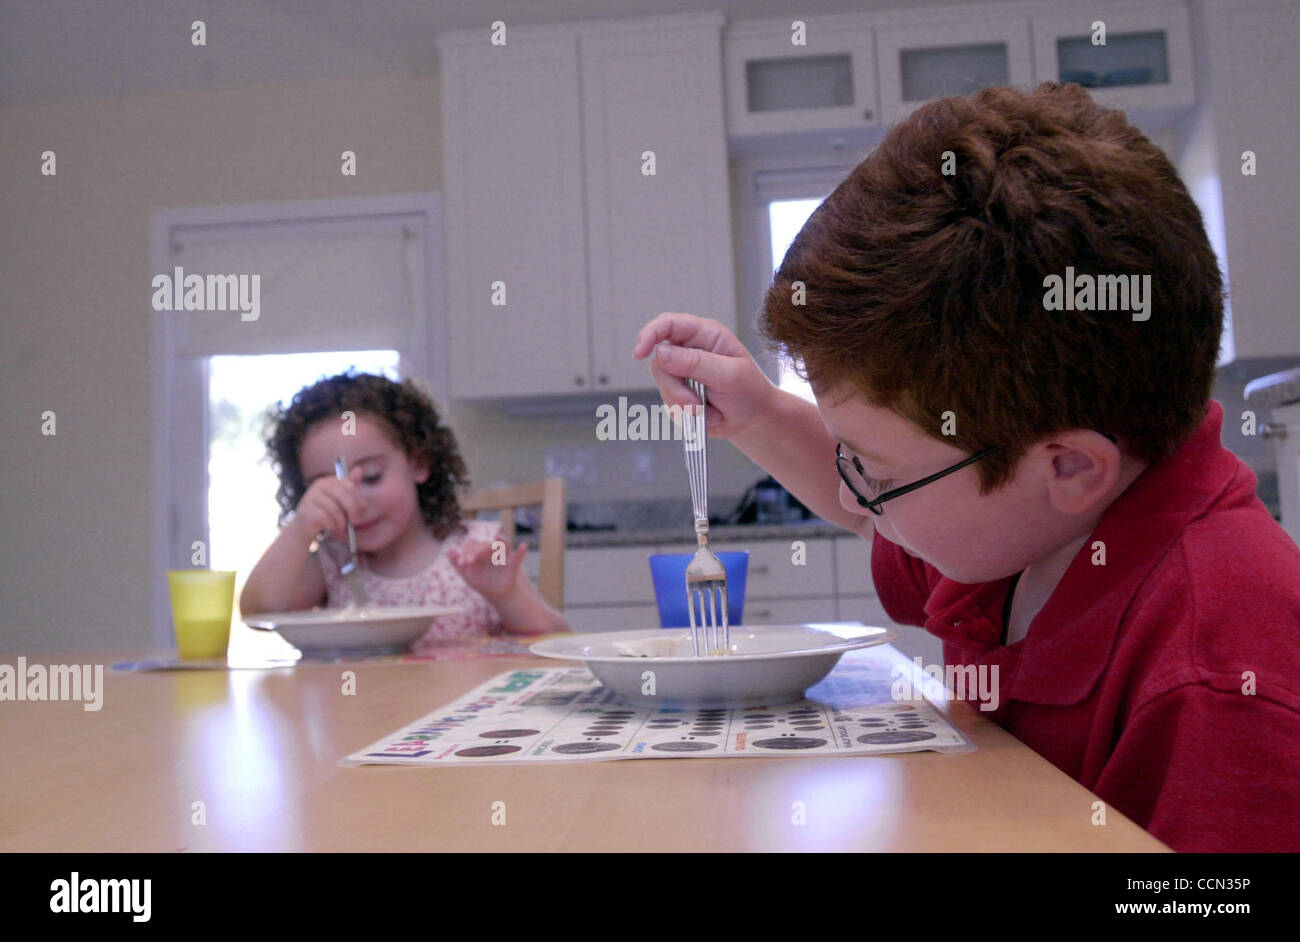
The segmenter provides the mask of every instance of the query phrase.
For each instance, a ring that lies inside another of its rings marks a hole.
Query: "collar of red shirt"
[[[1198,517],[1223,496],[1239,466],[1238,458],[1221,446],[1222,406],[1210,399],[1203,421],[1171,458],[1147,469],[1111,504],[1019,644],[1019,663],[1009,695],[1018,700],[1050,705],[1072,705],[1088,699],[1109,659],[1123,615],[1149,574],[1192,519]],[[958,648],[964,662],[971,662],[1002,645],[1001,607],[1010,578],[973,586],[941,578],[926,604],[927,630]],[[1093,565],[1095,542],[1105,543],[1105,565]],[[1254,474],[1237,484],[1255,490]]]

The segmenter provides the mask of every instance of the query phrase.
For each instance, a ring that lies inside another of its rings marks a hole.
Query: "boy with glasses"
[[[708,387],[711,434],[729,438],[818,514],[872,541],[872,579],[892,619],[922,626],[942,639],[948,664],[998,666],[1002,690],[993,719],[1106,801],[1179,851],[1300,850],[1300,551],[1257,499],[1253,472],[1219,443],[1224,411],[1210,396],[1222,324],[1222,284],[1198,211],[1168,159],[1119,113],[1096,105],[1082,87],[1045,84],[1031,94],[1002,87],[930,102],[899,124],[814,213],[794,241],[764,300],[760,326],[771,345],[787,349],[813,385],[816,407],[771,386],[740,342],[722,324],[683,314],[662,314],[644,327],[635,343],[670,406],[697,404],[683,378],[695,378]],[[1125,305],[1129,283],[1147,286],[1143,304]]]

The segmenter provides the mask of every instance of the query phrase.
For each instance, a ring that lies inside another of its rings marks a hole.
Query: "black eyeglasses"
[[[850,463],[850,459],[842,454],[841,443],[836,443],[836,465],[839,475],[856,499],[859,505],[877,515],[882,515],[880,505],[887,501],[903,495],[942,478],[988,456],[998,450],[997,446],[984,449],[951,466],[905,486],[886,491],[873,499],[869,499],[861,494],[855,486],[846,471],[845,466]],[[853,468],[864,481],[868,478],[859,459],[855,455],[851,460]],[[1109,441],[1117,442],[1117,438],[1106,433],[1102,433]]]

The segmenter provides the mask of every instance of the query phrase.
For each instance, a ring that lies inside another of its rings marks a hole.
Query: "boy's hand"
[[[513,552],[507,551],[503,560],[500,552],[507,549],[504,542],[499,540],[488,543],[476,540],[466,540],[458,549],[448,548],[445,555],[467,584],[492,602],[499,603],[510,595],[517,583],[519,569],[528,549],[520,543]],[[494,555],[500,562],[494,562]]]
[[[295,510],[293,521],[309,544],[323,530],[337,539],[346,542],[346,525],[348,521],[357,519],[360,514],[360,504],[357,495],[358,482],[363,473],[361,468],[352,468],[347,479],[340,480],[334,477],[319,477],[307,489]]]
[[[638,332],[633,354],[639,360],[651,356],[650,368],[666,406],[699,406],[699,398],[685,385],[684,378],[696,379],[706,387],[708,400],[707,423],[711,436],[734,437],[740,435],[751,422],[766,410],[776,390],[735,335],[719,322],[681,313],[661,313]]]

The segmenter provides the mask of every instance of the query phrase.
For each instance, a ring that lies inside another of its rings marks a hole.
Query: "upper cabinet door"
[[[1032,19],[1038,80],[1083,84],[1101,104],[1126,111],[1147,108],[1181,108],[1195,103],[1189,19],[1186,7],[1180,4],[1090,9],[1083,7],[1077,13],[1036,16]]]
[[[578,52],[576,36],[528,36],[524,30],[511,30],[506,45],[492,46],[484,29],[480,38],[457,36],[441,40],[444,178],[451,390],[454,396],[473,398],[585,391],[589,373]]]
[[[873,33],[858,16],[844,17],[814,17],[735,24],[726,31],[725,44],[728,132],[731,137],[874,126],[879,122]]]
[[[679,311],[734,322],[734,284],[721,67],[721,17],[713,24],[682,26],[639,25],[635,28],[582,32],[581,45],[593,380],[597,390],[645,389],[650,381],[646,364],[631,357],[635,335],[646,322],[662,311]]]
[[[1025,17],[984,17],[940,20],[916,25],[877,27],[876,34],[883,124],[890,125],[902,119],[923,102],[934,98],[967,94],[987,86],[1001,85],[1030,86],[1033,81],[1029,20]]]
[[[1300,124],[1300,61],[1296,56],[1296,37],[1300,35],[1300,3],[1268,2],[1248,5],[1218,1],[1207,5],[1206,31],[1210,50],[1212,108],[1226,240],[1229,301],[1223,351],[1227,361],[1300,357],[1300,267],[1294,258],[1300,241],[1300,157],[1296,129]]]

